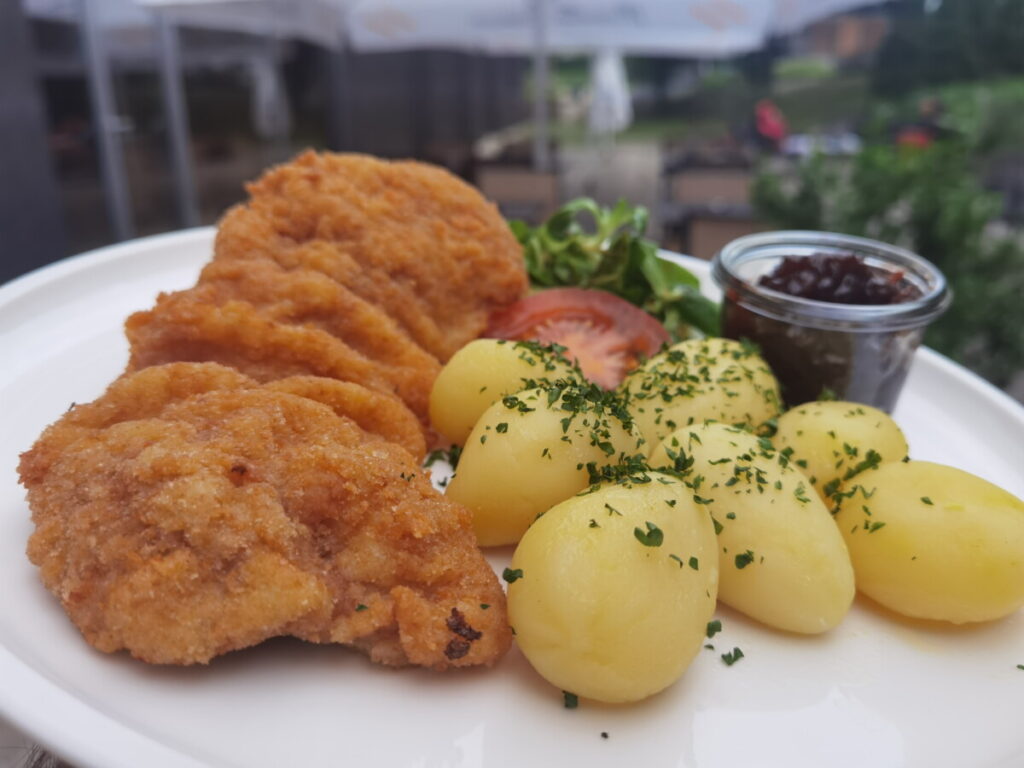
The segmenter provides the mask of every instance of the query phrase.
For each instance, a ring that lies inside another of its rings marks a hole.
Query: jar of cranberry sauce
[[[944,277],[932,263],[904,249],[868,239],[831,233],[807,231],[777,231],[747,236],[728,243],[713,259],[712,276],[723,290],[722,327],[724,336],[756,342],[780,383],[784,400],[790,407],[832,393],[839,399],[865,403],[891,413],[927,326],[947,309],[952,299]]]

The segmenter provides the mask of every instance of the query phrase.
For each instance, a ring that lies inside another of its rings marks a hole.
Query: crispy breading
[[[197,288],[204,300],[219,304],[234,299],[247,301],[276,321],[319,328],[342,340],[355,350],[381,366],[383,374],[411,405],[427,401],[432,384],[440,369],[439,361],[413,342],[382,309],[366,301],[321,272],[310,270],[286,270],[270,259],[262,260],[210,262],[202,271]]]
[[[232,367],[261,382],[297,375],[323,376],[356,383],[380,392],[398,394],[382,367],[327,332],[317,328],[278,322],[247,302],[233,300],[220,305],[205,300],[200,286],[190,290],[161,295],[153,309],[132,314],[125,322],[125,332],[132,346],[127,371],[137,371],[149,366],[179,361],[215,362]],[[416,403],[421,421],[427,418],[426,402]],[[422,394],[417,386],[408,394],[418,400]]]
[[[379,308],[367,302],[322,273],[311,270],[287,271],[271,260],[243,262],[212,262],[205,267],[196,286],[186,292],[192,300],[220,306],[232,300],[240,300],[252,305],[261,315],[274,322],[323,330],[342,342],[343,346],[331,345],[347,354],[349,349],[376,366],[376,371],[426,424],[430,390],[440,369],[439,361],[417,345]],[[134,356],[141,359],[148,354],[145,345],[156,340],[156,334],[132,335]],[[149,320],[150,325],[173,321],[172,316],[161,316],[158,307],[156,317]],[[342,364],[352,367],[344,358]]]
[[[268,389],[290,393],[311,399],[328,406],[339,415],[352,419],[364,430],[403,447],[418,461],[422,461],[426,454],[426,442],[418,421],[398,398],[370,390],[357,384],[313,376],[295,376],[269,382],[263,386]]]
[[[104,396],[90,403],[78,404],[43,432],[30,453],[24,454],[22,461],[25,468],[30,456],[34,474],[45,473],[47,464],[74,440],[122,421],[143,419],[156,415],[168,404],[194,395],[217,390],[251,389],[261,387],[309,398],[328,406],[339,416],[354,421],[366,434],[365,439],[376,437],[402,446],[419,462],[425,457],[426,448],[422,433],[414,416],[396,397],[368,389],[357,384],[317,376],[293,376],[263,384],[233,368],[214,363],[177,362],[145,368],[137,373],[125,374],[111,383]]]
[[[405,449],[371,435],[330,407],[281,389],[316,390],[308,379],[253,387],[239,375],[214,365],[182,365],[148,369],[115,382],[96,402],[76,407],[46,431],[19,466],[36,527],[27,548],[44,581],[91,644],[107,653],[123,648],[144,661],[169,664],[205,663],[214,656],[280,635],[355,646],[380,663],[438,668],[494,663],[511,644],[502,588],[475,544],[468,511],[435,492],[421,468]]]
[[[391,162],[361,155],[306,152],[292,162],[272,169],[247,187],[251,200],[229,211],[220,223],[215,249],[215,261],[271,259],[286,269],[310,269],[324,273],[370,303],[381,307],[421,347],[443,362],[485,329],[490,312],[518,300],[527,290],[527,280],[520,246],[494,206],[483,199],[476,190],[441,168],[412,161]]]
[[[268,381],[294,375],[322,376],[355,383],[382,393],[396,395],[417,416],[425,433],[429,433],[429,394],[437,373],[436,362],[419,361],[408,365],[389,365],[367,357],[340,338],[310,323],[296,323],[276,319],[273,314],[246,301],[230,300],[220,303],[213,300],[214,287],[201,283],[194,288],[160,296],[152,309],[134,313],[125,321],[125,332],[130,344],[129,372],[176,361],[215,362],[232,367],[259,381]]]

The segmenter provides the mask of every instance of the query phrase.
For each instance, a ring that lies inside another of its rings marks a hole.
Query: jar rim
[[[714,279],[724,291],[727,300],[733,300],[760,314],[779,320],[811,327],[857,331],[899,330],[927,325],[948,309],[953,298],[945,277],[935,265],[909,250],[871,239],[829,232],[802,230],[780,230],[749,235],[733,240],[721,249],[712,260],[711,271]],[[842,304],[794,296],[761,286],[740,274],[741,268],[757,262],[776,263],[786,256],[838,255],[851,253],[862,257],[874,266],[900,270],[920,290],[921,296],[909,301],[882,305]]]

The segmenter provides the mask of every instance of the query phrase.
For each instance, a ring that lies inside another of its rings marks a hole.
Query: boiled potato
[[[791,459],[809,479],[826,503],[842,482],[862,472],[888,462],[900,461],[908,455],[907,441],[899,427],[886,413],[872,407],[852,402],[834,401],[808,403],[789,410],[778,419],[778,428],[773,441],[778,450],[792,449]]]
[[[569,362],[546,347],[535,342],[517,342],[493,339],[479,339],[469,343],[453,356],[439,373],[432,390],[429,407],[431,421],[435,429],[451,442],[461,445],[465,443],[478,419],[489,406],[504,396],[515,393],[530,386],[532,381],[543,379],[555,380],[575,375]]]
[[[473,511],[475,532],[482,547],[516,543],[536,516],[586,487],[590,481],[587,463],[599,466],[617,463],[623,456],[636,454],[640,443],[617,395],[600,390],[596,385],[578,381],[547,389],[536,388],[503,398],[485,411],[470,434],[446,494]]]
[[[780,399],[778,384],[764,360],[749,347],[729,339],[710,338],[684,341],[653,357],[627,377],[622,386],[631,398],[631,408],[644,437],[653,446],[676,430],[690,424],[713,420],[728,424],[756,426],[778,414]]]
[[[1024,607],[1024,502],[1006,491],[962,470],[925,461],[885,464],[867,478],[853,479],[835,518],[850,550],[859,589],[877,602],[903,615],[961,623],[998,619]]]
[[[607,485],[595,492],[574,497],[550,509],[527,531],[514,553],[508,595],[509,616],[520,648],[542,677],[565,691],[604,702],[627,702],[642,699],[668,686],[683,673],[701,647],[708,622],[714,611],[718,572],[715,536],[709,514],[694,503],[690,492],[679,480],[652,472],[652,482],[630,487]]]
[[[770,443],[741,429],[712,422],[680,430],[661,443],[649,457],[652,467],[670,465],[684,471],[698,501],[706,506],[718,524],[720,553],[720,599],[728,605],[770,626],[799,633],[820,633],[837,625],[847,612],[855,594],[853,569],[844,542],[826,506],[811,488],[805,477],[773,450]]]

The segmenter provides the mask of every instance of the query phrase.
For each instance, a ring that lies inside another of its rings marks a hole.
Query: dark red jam
[[[829,390],[843,399],[867,403],[891,412],[909,369],[911,358],[923,331],[914,329],[890,331],[827,329],[799,322],[776,319],[750,310],[734,296],[723,304],[723,335],[733,338],[746,338],[758,344],[781,385],[783,398],[789,407],[816,399]],[[818,253],[810,256],[790,256],[781,260],[771,272],[759,278],[758,285],[791,296],[843,305],[889,305],[911,301],[921,296],[921,290],[906,278],[903,271],[872,266],[858,255]]]
[[[883,305],[900,303],[920,297],[919,291],[905,279],[902,271],[881,269],[870,266],[856,255],[822,255],[804,257],[792,256],[784,258],[771,273],[758,279],[760,286],[793,296],[825,302],[862,305]]]

